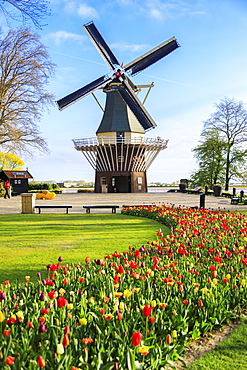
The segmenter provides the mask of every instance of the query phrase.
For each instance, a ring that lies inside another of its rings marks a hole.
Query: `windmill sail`
[[[116,67],[120,65],[120,64],[115,56],[105,41],[96,27],[93,22],[92,22],[88,24],[83,26],[83,27],[98,50],[99,52],[110,68],[114,70]]]
[[[145,69],[156,62],[170,53],[174,50],[179,47],[179,46],[176,39],[175,38],[171,38],[171,39],[163,43],[157,47],[148,52],[125,66],[125,71],[131,70],[131,75],[135,75],[137,73]]]
[[[99,78],[81,88],[76,91],[57,101],[60,110],[62,110],[63,109],[94,91],[104,85],[111,79],[106,76],[103,76]]]

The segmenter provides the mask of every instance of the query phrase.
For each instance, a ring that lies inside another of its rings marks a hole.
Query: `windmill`
[[[168,140],[157,138],[144,138],[145,132],[156,127],[156,124],[136,94],[144,87],[149,87],[148,93],[154,84],[136,86],[131,80],[129,76],[134,76],[170,53],[180,46],[174,37],[165,42],[138,58],[124,66],[120,64],[118,60],[92,21],[82,26],[112,72],[102,76],[56,102],[61,110],[89,94],[93,94],[95,98],[94,91],[101,88],[106,94],[106,102],[104,111],[102,120],[96,133],[96,138],[73,139],[75,149],[82,152],[95,171],[95,192],[147,192],[146,172],[149,167],[160,151],[166,148]]]

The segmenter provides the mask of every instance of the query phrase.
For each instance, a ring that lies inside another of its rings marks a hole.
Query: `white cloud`
[[[80,16],[90,18],[88,17],[94,18],[98,18],[98,12],[93,8],[84,3],[79,5],[78,13]]]
[[[98,13],[95,8],[94,8],[90,6],[85,3],[79,3],[79,4],[75,2],[68,2],[65,7],[65,10],[70,13],[77,14],[81,17],[86,18],[98,18]]]
[[[57,31],[52,33],[51,33],[46,37],[50,39],[51,39],[58,45],[59,45],[64,42],[70,40],[82,42],[85,40],[85,36],[84,36],[77,34],[64,31]]]

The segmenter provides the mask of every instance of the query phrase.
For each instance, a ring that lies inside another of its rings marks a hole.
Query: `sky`
[[[161,137],[169,140],[167,148],[161,152],[150,167],[147,173],[148,182],[172,183],[185,178],[189,179],[192,172],[198,168],[192,151],[198,144],[204,123],[216,109],[215,105],[226,97],[247,104],[247,0],[86,0],[50,0],[51,15],[45,19],[47,25],[40,31],[31,26],[33,31],[40,34],[42,43],[47,47],[52,62],[56,64],[56,72],[46,89],[58,100],[99,77],[110,72],[108,67],[81,26],[92,20],[120,62],[128,63],[175,35],[180,47],[167,56],[132,78],[134,84],[154,84],[147,100],[145,106],[157,125],[155,129],[148,131],[146,137]],[[35,181],[62,180],[77,180],[94,181],[94,171],[81,152],[75,151],[72,139],[95,137],[95,133],[101,121],[102,112],[91,94],[59,112],[56,104],[44,113],[39,125],[42,136],[47,139],[50,155],[36,153],[30,158],[23,158]],[[99,89],[95,94],[104,107],[105,94]],[[9,28],[1,14],[0,20],[4,33]],[[142,91],[138,97],[144,98],[146,91]]]

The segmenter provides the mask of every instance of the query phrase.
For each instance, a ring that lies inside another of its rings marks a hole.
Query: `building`
[[[1,181],[9,181],[11,185],[12,191],[15,195],[19,195],[22,193],[27,193],[28,191],[28,179],[33,178],[31,174],[27,171],[21,171],[15,170],[11,171],[7,170],[2,170],[0,173],[0,177]]]

